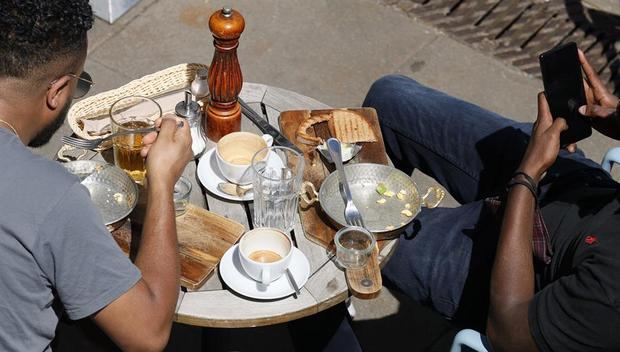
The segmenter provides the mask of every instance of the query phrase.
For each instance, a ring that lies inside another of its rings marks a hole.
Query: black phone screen
[[[565,118],[569,128],[561,134],[561,142],[563,146],[572,143],[576,142],[591,135],[592,131],[589,123],[578,113],[577,109],[581,106],[586,104],[586,98],[583,83],[581,65],[578,58],[577,47],[573,41],[550,50],[540,55],[540,62],[545,92],[551,113],[554,118],[561,117]]]

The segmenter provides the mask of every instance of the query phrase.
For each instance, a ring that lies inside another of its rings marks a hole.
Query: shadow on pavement
[[[362,320],[353,321],[353,328],[362,347],[365,352],[402,351],[417,352],[438,351],[449,351],[454,335],[461,329],[431,309],[413,301],[403,294],[395,289],[390,289],[391,294],[399,301],[399,310],[394,314],[380,319]]]

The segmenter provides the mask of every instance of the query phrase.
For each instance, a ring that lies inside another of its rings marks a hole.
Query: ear
[[[46,95],[46,101],[47,107],[51,110],[56,110],[65,106],[67,100],[71,98],[72,90],[71,84],[72,80],[72,77],[68,75],[64,75],[51,83]]]

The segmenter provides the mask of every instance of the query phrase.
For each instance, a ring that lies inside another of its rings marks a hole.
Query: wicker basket
[[[112,104],[121,98],[134,95],[138,95],[153,98],[160,97],[168,93],[187,88],[195,77],[196,71],[202,68],[207,68],[207,65],[194,63],[183,63],[143,77],[130,82],[123,86],[116,89],[100,93],[80,101],[73,105],[69,111],[67,116],[67,120],[74,133],[80,137],[86,139],[94,139],[101,138],[101,136],[92,136],[85,131],[83,120],[88,119],[109,119],[109,110]]]

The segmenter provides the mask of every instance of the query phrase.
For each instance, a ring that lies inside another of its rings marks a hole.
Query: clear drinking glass
[[[113,103],[110,109],[111,127],[113,133],[124,131],[131,131],[154,126],[156,120],[162,116],[162,110],[159,104],[150,98],[138,96],[128,96],[120,99]],[[146,170],[144,160],[140,154],[142,146],[142,138],[146,133],[135,132],[113,138],[113,145],[115,165],[127,172],[136,183],[142,183],[145,177]]]
[[[364,228],[355,226],[349,226],[341,229],[335,234],[336,256],[338,263],[345,268],[356,268],[363,267],[367,262],[375,246],[376,242],[373,234]]]
[[[295,213],[298,205],[298,197],[303,176],[304,164],[303,155],[289,148],[273,146],[258,151],[252,159],[253,188],[254,198],[254,214],[253,221],[255,227],[268,227],[277,228],[287,232],[293,229]],[[265,151],[268,151],[268,157],[264,159]]]
[[[180,216],[184,214],[187,210],[187,206],[189,202],[189,199],[192,188],[192,184],[188,178],[184,176],[181,176],[174,186],[173,196],[176,216]]]

